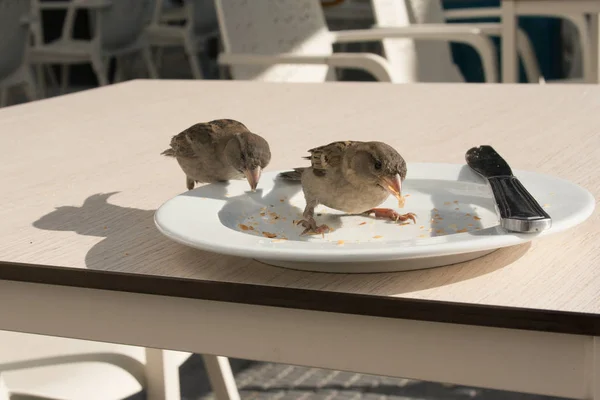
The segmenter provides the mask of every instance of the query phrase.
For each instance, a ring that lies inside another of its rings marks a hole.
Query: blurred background
[[[285,81],[366,81],[383,79],[363,66],[365,53],[380,55],[385,62],[390,81],[400,83],[434,82],[502,82],[500,51],[500,0],[315,0],[305,7],[304,1],[281,2],[261,0],[251,3],[253,14],[241,12],[244,2],[225,1],[220,17],[212,0],[34,0],[1,0],[0,8],[0,104],[8,105],[137,78],[168,79],[251,79]],[[519,57],[519,83],[595,82],[593,67],[597,57],[597,47],[589,16],[572,14],[557,7],[544,7],[537,11],[518,15],[519,30],[515,49]],[[245,55],[327,55],[331,52],[357,54],[357,59],[340,66],[334,59],[334,75],[320,76],[319,67],[302,64],[296,59],[293,67],[253,60],[238,58]],[[373,31],[387,28],[396,29],[396,36],[335,40],[327,37],[327,33],[350,30]],[[219,65],[218,56],[222,52],[238,56],[235,64]],[[483,27],[479,36],[470,28]],[[278,24],[280,18],[295,22]],[[474,38],[483,40],[474,45]],[[313,10],[314,3],[321,9]]]

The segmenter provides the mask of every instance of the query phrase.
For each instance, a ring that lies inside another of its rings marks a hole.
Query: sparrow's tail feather
[[[171,148],[169,148],[161,153],[161,155],[175,157],[175,151]]]
[[[287,171],[279,173],[278,176],[279,177],[286,180],[295,181],[300,181],[301,179],[302,174],[306,168],[302,167],[298,167],[300,168],[294,168],[294,170],[292,171]]]

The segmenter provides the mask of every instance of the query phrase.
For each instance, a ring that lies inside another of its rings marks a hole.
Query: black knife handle
[[[517,178],[513,176],[499,176],[488,178],[498,209],[500,216],[501,226],[507,230],[521,232],[536,232],[548,229],[551,225],[551,218],[533,197],[525,188]]]

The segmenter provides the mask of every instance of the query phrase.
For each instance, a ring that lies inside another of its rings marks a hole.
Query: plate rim
[[[561,232],[579,225],[591,216],[595,208],[595,201],[593,195],[586,189],[570,181],[554,176],[533,171],[519,170],[514,169],[513,174],[518,177],[521,173],[538,175],[551,180],[555,180],[579,189],[582,194],[588,197],[588,207],[579,211],[571,221],[560,229],[555,228],[554,224],[549,230],[538,233],[521,234],[512,232],[506,232],[498,225],[481,230],[480,234],[486,231],[501,231],[500,234],[475,236],[467,232],[451,234],[454,238],[460,235],[459,239],[469,235],[474,240],[461,240],[450,242],[418,246],[390,246],[386,248],[369,249],[355,248],[342,251],[331,249],[316,249],[312,252],[302,249],[289,248],[260,246],[256,247],[223,245],[213,240],[192,241],[170,231],[159,222],[161,212],[167,204],[188,192],[183,192],[172,197],[161,204],[154,214],[154,223],[159,232],[168,238],[178,243],[194,248],[215,253],[239,257],[269,260],[304,262],[339,263],[377,261],[407,260],[477,252],[484,250],[498,249],[528,242],[538,238]],[[450,167],[460,171],[466,164],[421,162],[407,164],[412,169],[418,166],[424,167],[430,165],[434,165],[438,167]],[[273,170],[263,173],[263,179],[267,176],[270,182],[274,182],[278,173],[283,170]],[[231,230],[232,235],[243,233]],[[207,184],[195,189],[199,189],[211,184]],[[482,183],[486,182],[483,178],[479,178]],[[257,240],[265,240],[257,236]]]

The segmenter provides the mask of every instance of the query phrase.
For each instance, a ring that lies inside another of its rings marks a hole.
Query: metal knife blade
[[[551,218],[522,184],[513,174],[511,169],[507,162],[489,145],[470,148],[465,155],[466,161],[470,168],[487,180],[491,187],[502,227],[507,230],[524,233],[538,232],[551,228]]]

